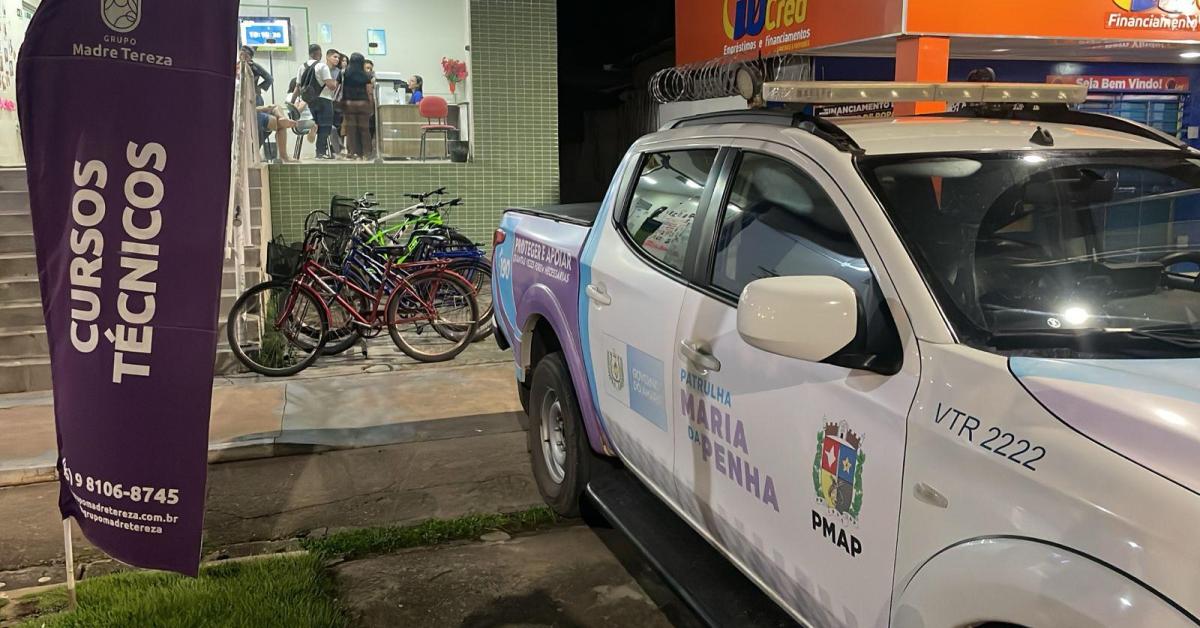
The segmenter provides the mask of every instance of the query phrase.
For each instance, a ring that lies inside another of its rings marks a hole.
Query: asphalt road
[[[475,512],[511,512],[542,505],[530,472],[525,437],[512,415],[436,421],[413,431],[408,442],[394,445],[211,464],[205,546],[211,554],[230,547],[273,549],[271,542],[346,528],[412,524],[431,518],[452,518]],[[389,556],[347,562],[333,567],[342,597],[358,626],[677,626],[688,628],[700,625],[620,532],[611,529],[599,516],[586,511],[584,522],[505,540],[415,549]],[[57,509],[57,482],[0,489],[0,592],[63,580],[61,526]],[[114,566],[76,534],[76,557],[89,574],[103,573]]]
[[[607,529],[575,525],[507,539],[410,550],[396,554],[344,563],[333,568],[341,602],[349,609],[352,625],[368,627],[410,626],[416,628],[520,626],[669,628],[699,626],[685,608],[638,556],[622,556],[624,548],[610,548]]]

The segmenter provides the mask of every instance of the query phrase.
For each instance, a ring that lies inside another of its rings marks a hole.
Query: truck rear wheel
[[[544,500],[559,516],[574,517],[579,515],[579,501],[589,480],[593,456],[582,421],[582,416],[567,367],[561,353],[554,353],[544,356],[534,370],[531,389],[528,440],[535,481]]]

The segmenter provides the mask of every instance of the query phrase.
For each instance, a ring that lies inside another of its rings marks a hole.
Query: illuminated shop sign
[[[1186,93],[1190,91],[1190,82],[1188,76],[1112,76],[1090,75],[1050,75],[1046,78],[1048,83],[1061,84],[1075,84],[1082,85],[1088,88],[1089,92],[1135,92]]]
[[[890,0],[851,0],[850,4],[820,0],[676,0],[677,63],[685,64],[717,58],[754,58],[760,54],[768,56],[895,34],[900,30],[901,3]],[[848,10],[857,17],[853,20],[845,19]]]
[[[1150,30],[1174,30],[1195,31],[1200,29],[1200,7],[1195,0],[1113,0],[1114,4],[1123,11],[1108,13],[1105,28],[1145,29]]]

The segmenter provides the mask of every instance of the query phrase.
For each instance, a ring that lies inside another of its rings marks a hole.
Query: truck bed
[[[594,223],[602,203],[596,202],[594,203],[583,203],[552,205],[536,208],[526,208],[516,207],[507,209],[506,212],[527,214],[561,222],[565,222],[582,226],[591,227]]]

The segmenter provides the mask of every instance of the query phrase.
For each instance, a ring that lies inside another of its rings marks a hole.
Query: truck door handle
[[[948,499],[941,493],[929,485],[923,482],[914,485],[914,495],[918,500],[934,506],[938,508],[944,509],[948,507]]]
[[[608,294],[604,284],[593,284],[586,287],[586,293],[589,299],[598,305],[603,306],[611,305],[613,299]]]
[[[681,341],[680,352],[683,358],[692,364],[710,372],[719,372],[721,369],[721,362],[715,357],[706,351],[702,349],[695,343],[690,341],[685,340]]]

